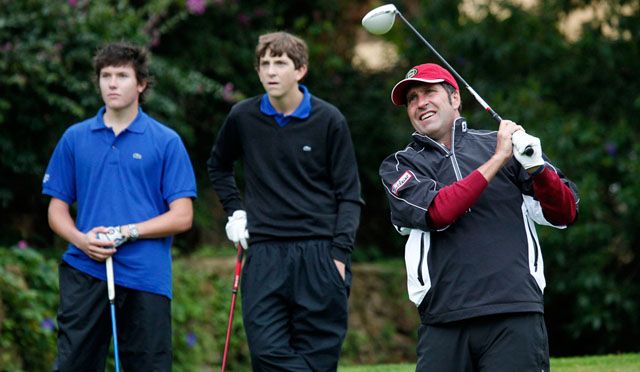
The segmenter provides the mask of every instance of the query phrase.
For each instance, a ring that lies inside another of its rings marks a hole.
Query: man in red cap
[[[436,64],[423,64],[413,68],[392,90],[392,102],[397,105],[406,105],[408,116],[414,129],[413,140],[406,148],[391,155],[382,162],[379,170],[390,204],[392,222],[400,234],[409,235],[405,248],[409,297],[418,307],[421,320],[417,349],[418,359],[416,371],[466,372],[471,371],[549,371],[548,341],[543,315],[543,292],[545,284],[541,251],[534,223],[563,228],[575,222],[579,198],[576,186],[542,153],[540,140],[525,133],[522,127],[509,120],[502,120],[498,132],[468,129],[466,119],[460,115],[461,101],[458,84],[448,71]],[[533,148],[533,155],[522,154],[527,144]]]

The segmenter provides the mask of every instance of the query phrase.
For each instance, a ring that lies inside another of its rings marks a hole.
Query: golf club
[[[225,372],[226,362],[227,356],[230,338],[232,324],[235,305],[238,289],[242,267],[243,253],[244,249],[243,249],[241,244],[239,242],[238,247],[237,259],[235,271],[232,295],[232,299],[229,319],[224,351],[223,357],[222,368],[222,372]]]
[[[116,372],[119,372],[119,361],[118,352],[117,335],[117,331],[115,313],[115,292],[114,277],[112,257],[110,256],[106,261],[107,284],[108,288],[108,298],[110,303],[111,313],[111,318],[113,338],[114,350],[114,357],[116,369]]]
[[[394,23],[396,15],[400,17],[405,23],[439,59],[447,68],[466,88],[482,106],[492,117],[496,122],[500,123],[502,119],[483,99],[455,70],[408,21],[397,9],[392,3],[377,7],[370,11],[363,17],[362,22],[363,27],[372,34],[379,35],[387,33],[392,27]],[[532,146],[527,146],[523,152],[524,155],[532,156],[533,152]]]

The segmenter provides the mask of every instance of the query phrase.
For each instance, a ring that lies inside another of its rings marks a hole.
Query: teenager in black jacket
[[[229,218],[226,229],[229,239],[246,247],[250,244],[241,281],[243,318],[254,371],[335,371],[346,331],[348,293],[351,281],[350,260],[361,208],[360,185],[354,151],[347,122],[336,107],[310,94],[307,88],[299,83],[307,72],[308,54],[305,42],[285,31],[261,35],[256,50],[256,68],[266,93],[240,102],[233,107],[218,135],[208,163],[210,179]],[[243,162],[245,185],[244,204],[234,178],[234,162],[241,158]]]

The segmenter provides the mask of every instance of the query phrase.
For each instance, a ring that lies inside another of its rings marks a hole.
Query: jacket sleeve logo
[[[405,171],[399,179],[392,185],[391,190],[392,193],[397,196],[399,191],[413,176],[409,171]]]

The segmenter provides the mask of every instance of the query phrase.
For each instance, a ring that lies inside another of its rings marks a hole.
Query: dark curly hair
[[[139,95],[139,100],[142,104],[145,100],[146,94],[152,84],[152,79],[149,71],[150,59],[150,55],[147,49],[132,44],[127,42],[115,42],[109,44],[98,50],[94,58],[94,63],[95,75],[97,86],[99,86],[99,77],[102,69],[109,66],[123,66],[130,65],[135,72],[137,83],[147,82],[147,88]]]

